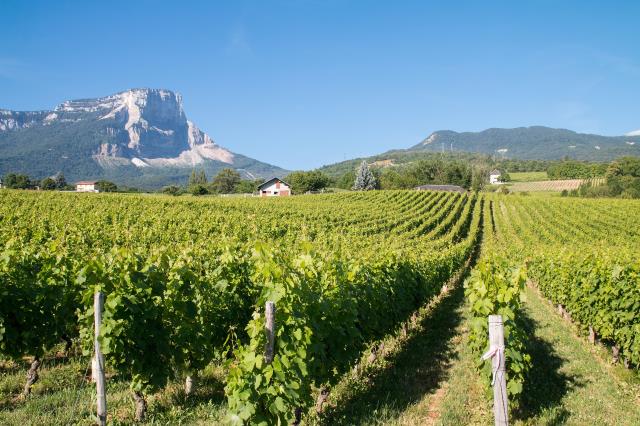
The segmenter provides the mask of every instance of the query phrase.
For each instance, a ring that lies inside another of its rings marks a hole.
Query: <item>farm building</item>
[[[0,180],[0,189],[4,188],[3,187],[3,183],[1,178]]]
[[[462,187],[455,185],[423,185],[415,188],[416,190],[431,191],[437,191],[458,192],[466,192],[466,190]]]
[[[291,191],[290,186],[285,182],[278,178],[273,178],[268,180],[258,186],[258,191],[260,196],[264,197],[271,196],[291,196]]]
[[[99,192],[96,181],[80,181],[75,184],[76,188],[76,192]]]
[[[502,182],[500,181],[501,173],[499,170],[495,169],[491,171],[489,175],[489,183],[492,184],[501,184]]]

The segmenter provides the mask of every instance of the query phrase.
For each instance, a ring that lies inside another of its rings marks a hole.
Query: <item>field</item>
[[[547,172],[513,172],[509,173],[512,183],[525,182],[532,182],[548,180]]]
[[[582,183],[589,181],[598,186],[604,182],[604,178],[597,178],[595,179],[578,179],[556,180],[534,181],[523,181],[517,182],[508,186],[509,190],[515,192],[560,192],[565,190],[568,191],[578,189]]]
[[[476,370],[478,356],[487,348],[486,315],[499,312],[506,319],[510,411],[516,423],[635,424],[640,421],[636,367],[640,364],[640,335],[638,331],[640,264],[640,202],[634,201],[412,191],[380,191],[299,196],[284,199],[166,197],[0,191],[0,374],[0,424],[94,424],[95,386],[88,380],[93,343],[93,294],[100,290],[106,296],[100,340],[106,363],[108,422],[127,425],[135,420],[163,424],[290,424],[299,420],[304,424],[485,424],[491,421],[491,401],[486,398],[487,368]],[[266,356],[266,301],[275,301],[274,357]],[[25,372],[35,364],[39,379],[25,390]],[[590,345],[581,337],[591,330],[599,345]]]

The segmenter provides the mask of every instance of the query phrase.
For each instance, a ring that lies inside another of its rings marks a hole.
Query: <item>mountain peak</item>
[[[60,154],[54,163],[67,163],[75,155],[86,156],[105,173],[112,174],[123,167],[147,173],[152,169],[187,168],[208,165],[212,170],[211,162],[237,168],[246,175],[262,176],[263,171],[246,169],[247,163],[261,163],[236,154],[216,144],[213,139],[188,120],[183,108],[182,96],[178,93],[167,89],[135,88],[99,98],[69,100],[59,104],[53,111],[23,112],[0,110],[0,140],[10,141],[4,147],[0,143],[0,150],[8,149],[28,150],[28,146],[10,147],[11,142],[25,138],[28,145],[49,144],[52,138],[64,146],[82,146],[82,152]],[[279,174],[283,170],[263,163],[262,168],[270,174]],[[11,164],[0,156],[0,169],[10,169]],[[47,149],[53,155],[60,147]]]

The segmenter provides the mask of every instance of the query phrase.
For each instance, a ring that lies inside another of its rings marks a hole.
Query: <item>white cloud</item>
[[[637,129],[639,130],[632,131],[625,134],[625,136],[640,136],[640,129]]]

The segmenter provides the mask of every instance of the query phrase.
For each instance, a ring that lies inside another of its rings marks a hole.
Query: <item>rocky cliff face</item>
[[[218,145],[192,122],[187,119],[180,94],[164,89],[134,89],[99,98],[65,101],[51,111],[23,112],[0,110],[0,172],[17,171],[29,172],[29,160],[24,158],[26,153],[41,152],[46,149],[46,155],[64,170],[69,163],[81,162],[83,171],[89,169],[86,159],[95,166],[112,174],[114,169],[126,167],[148,173],[153,169],[191,168],[195,166],[205,166],[209,171],[226,165],[239,170],[247,177],[264,177],[282,174],[283,170],[233,153],[227,149]],[[11,155],[18,155],[22,166],[12,169],[10,159]],[[127,175],[136,174],[129,169]],[[91,173],[94,177],[100,173]]]

